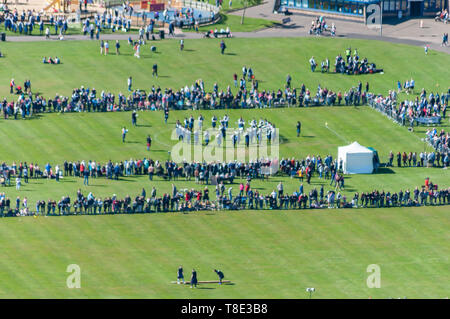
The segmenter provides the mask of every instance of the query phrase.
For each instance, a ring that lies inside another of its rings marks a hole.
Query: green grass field
[[[448,206],[415,208],[339,210],[206,212],[183,214],[169,214],[0,218],[0,298],[308,298],[305,287],[316,287],[315,298],[398,298],[443,298],[448,296],[449,281]],[[100,56],[98,41],[19,43],[5,43],[2,47],[0,95],[12,99],[18,98],[9,94],[9,81],[13,76],[18,84],[30,77],[33,91],[49,97],[57,93],[70,96],[73,88],[83,86],[125,94],[127,76],[133,76],[133,87],[148,90],[152,85],[177,88],[203,78],[209,91],[216,80],[221,90],[232,84],[232,73],[241,74],[242,65],[252,66],[262,89],[277,89],[283,86],[287,73],[291,74],[296,88],[303,83],[314,91],[319,83],[333,90],[345,90],[361,81],[370,81],[371,91],[384,94],[395,87],[397,81],[414,77],[417,88],[443,92],[450,84],[441,66],[450,63],[449,55],[432,51],[425,57],[421,48],[362,40],[304,39],[226,39],[230,55],[220,56],[217,39],[185,40],[186,51],[180,53],[177,40],[157,41],[157,53],[150,53],[148,46],[143,49],[140,60],[133,57],[131,48],[124,41],[121,55]],[[309,154],[337,156],[337,147],[355,141],[378,150],[382,161],[386,161],[388,152],[432,150],[421,141],[427,127],[419,127],[412,134],[367,106],[355,107],[292,108],[255,110],[172,111],[167,126],[160,112],[139,112],[138,127],[131,127],[131,114],[127,112],[113,113],[43,114],[36,118],[24,120],[0,120],[0,162],[37,162],[42,167],[48,162],[61,165],[64,160],[118,161],[133,158],[167,159],[169,150],[177,142],[169,139],[176,120],[201,113],[205,118],[204,126],[209,128],[212,115],[229,114],[232,126],[241,115],[246,120],[266,118],[277,125],[281,138],[280,157],[304,157]],[[37,200],[58,199],[65,194],[74,197],[79,187],[86,194],[91,191],[98,197],[134,195],[155,186],[159,195],[171,189],[171,183],[158,178],[151,182],[144,176],[123,178],[118,181],[92,178],[86,187],[79,178],[64,178],[58,183],[53,180],[31,180],[18,191],[13,186],[0,189],[10,198],[27,196],[31,209]],[[450,172],[439,168],[394,168],[376,174],[346,176],[344,195],[384,188],[393,191],[422,185],[426,176],[441,186],[449,186]],[[348,46],[356,47],[361,54],[385,69],[385,73],[365,76],[345,76],[310,72],[308,60],[313,54],[319,62],[327,56],[332,60]],[[196,290],[171,284],[180,263],[184,266],[187,278],[193,266],[198,270],[199,280],[217,279],[212,269],[219,267],[234,284],[221,286],[201,286]],[[288,193],[298,188],[300,180],[277,176],[265,181],[252,181],[252,186],[267,194],[282,180]],[[381,289],[370,289],[366,287],[367,267],[370,263],[381,266]],[[81,289],[66,288],[67,267],[70,263],[81,266]],[[60,56],[63,65],[43,65],[42,56]],[[315,177],[305,191],[324,184],[327,191],[330,183]],[[178,188],[204,188],[192,182],[174,181]],[[149,75],[154,62],[158,62],[160,77],[156,80]],[[125,125],[130,129],[126,144],[121,141],[120,130]],[[153,137],[152,152],[146,152],[145,139],[148,133]],[[296,138],[295,123],[302,120],[302,137]],[[449,123],[447,118],[441,126],[448,131]]]
[[[362,211],[274,212],[218,212],[214,213],[137,215],[18,218],[2,219],[0,225],[0,239],[2,246],[0,253],[0,298],[252,298],[308,298],[305,287],[316,287],[314,298],[435,298],[448,297],[449,240],[448,233],[449,221],[447,209],[413,209],[382,209]],[[235,285],[200,285],[198,289],[171,284],[176,278],[176,271],[179,265],[183,265],[187,274],[195,267],[200,281],[217,279],[212,269],[220,268]],[[68,264],[78,264],[81,269],[81,289],[66,288],[67,268]],[[381,267],[381,288],[366,288],[367,266],[376,263]]]
[[[203,32],[212,30],[216,29],[219,30],[223,29],[226,30],[228,26],[231,32],[249,32],[271,27],[277,22],[264,19],[247,17],[244,18],[244,22],[245,23],[241,24],[241,16],[234,15],[230,14],[225,14],[221,13],[221,19],[216,23],[211,25],[207,25],[199,27],[199,31]],[[183,31],[189,32],[189,29],[184,29]]]
[[[403,81],[415,77],[417,89],[425,87],[429,90],[445,91],[449,87],[445,71],[440,66],[448,64],[450,59],[448,54],[430,50],[428,55],[424,56],[422,48],[381,42],[346,39],[287,38],[281,39],[225,39],[227,46],[226,54],[222,56],[219,47],[220,39],[185,40],[185,51],[180,52],[178,40],[170,40],[151,42],[141,49],[141,59],[135,59],[132,48],[123,41],[121,46],[122,55],[117,56],[113,53],[107,56],[100,56],[100,41],[54,41],[34,43],[6,43],[2,45],[2,52],[6,57],[0,59],[0,76],[3,80],[0,89],[0,96],[9,95],[9,81],[13,77],[19,85],[26,79],[30,77],[34,93],[40,92],[46,96],[52,96],[56,93],[70,95],[73,88],[83,86],[101,90],[125,93],[128,76],[133,75],[133,87],[148,90],[153,85],[176,88],[192,84],[199,79],[203,79],[208,90],[212,90],[214,82],[219,83],[219,89],[226,89],[227,84],[231,86],[234,72],[241,76],[242,65],[252,66],[261,89],[278,89],[283,87],[288,73],[292,76],[293,83],[297,88],[303,83],[312,90],[316,90],[318,84],[333,90],[347,90],[360,80],[364,83],[369,80],[371,92],[387,94],[388,90],[396,88],[397,79]],[[366,57],[385,70],[384,74],[353,76],[334,74],[311,73],[308,62],[313,54],[318,63],[327,57],[333,62],[336,54],[343,54],[348,46],[357,48],[362,57]],[[41,63],[44,56],[56,56],[61,57],[62,65],[48,65]],[[158,63],[160,76],[157,80],[148,76],[154,62]],[[150,45],[156,45],[157,53],[150,52]],[[414,61],[421,68],[413,69],[410,61]]]

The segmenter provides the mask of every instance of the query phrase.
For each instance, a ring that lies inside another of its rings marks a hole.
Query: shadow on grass
[[[394,172],[391,168],[385,167],[379,167],[375,173],[373,174],[395,174],[395,170]]]
[[[284,136],[281,134],[280,133],[280,138],[279,142],[282,144],[290,142],[289,141],[289,139]]]

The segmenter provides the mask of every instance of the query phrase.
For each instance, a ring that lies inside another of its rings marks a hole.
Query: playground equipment
[[[75,11],[79,4],[79,0],[50,0],[50,1],[46,7],[44,7],[44,11],[49,11],[51,10],[55,13],[66,13],[70,11]],[[88,1],[88,3],[92,3],[92,1]]]

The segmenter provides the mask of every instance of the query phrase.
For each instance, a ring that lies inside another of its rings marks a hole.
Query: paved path
[[[381,37],[378,30],[369,29],[362,23],[330,18],[327,20],[330,25],[334,22],[336,26],[338,37],[376,40],[420,46],[422,47],[428,44],[433,49],[448,53],[450,53],[450,46],[446,47],[440,46],[443,33],[450,31],[450,24],[445,25],[440,22],[435,22],[434,19],[424,19],[423,28],[419,28],[420,19],[411,19],[395,24],[383,24],[383,36]],[[316,37],[309,35],[309,27],[313,18],[314,17],[297,14],[290,16],[291,22],[286,25],[277,25],[273,27],[251,32],[233,32],[233,37],[240,38],[290,37]],[[246,17],[263,18],[279,22],[284,18],[284,15],[276,14],[272,13],[274,0],[265,0],[263,4],[246,9]],[[7,36],[7,41],[16,42],[41,41],[47,41],[58,40],[56,36],[52,36],[50,40],[46,40],[44,36]],[[174,38],[195,39],[202,38],[203,33],[183,32],[178,30]],[[100,39],[109,40],[127,40],[130,34],[103,34]],[[90,40],[89,36],[77,35],[68,35],[63,40]],[[242,15],[242,11],[238,10],[230,13],[236,15]],[[130,36],[134,39],[138,37],[135,33]]]

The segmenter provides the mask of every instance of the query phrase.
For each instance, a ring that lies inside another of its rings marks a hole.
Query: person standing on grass
[[[135,57],[140,58],[140,44],[138,43],[136,43],[135,48],[135,52],[134,56],[137,56]]]
[[[102,41],[101,39],[100,46],[100,54],[103,55],[104,43],[103,39]]]
[[[180,51],[183,51],[184,47],[184,41],[182,38],[180,41]]]
[[[107,40],[105,43],[105,54],[106,56],[109,52],[109,43]]]
[[[181,280],[182,281],[184,285],[185,283],[184,277],[183,270],[182,266],[181,265],[178,269],[177,274],[177,284],[180,284]]]
[[[226,45],[224,41],[222,39],[220,43],[221,54],[223,55],[226,48]]]
[[[158,68],[156,62],[154,65],[153,63],[152,70],[152,77],[156,76],[157,79],[158,77],[158,70],[157,72]]]
[[[301,132],[301,123],[302,122],[298,121],[296,126],[297,132],[297,137],[299,137]]]
[[[47,27],[45,31],[45,33],[46,39],[50,39],[50,29]]]
[[[126,127],[123,127],[122,132],[122,142],[125,143],[126,133],[127,135],[128,129],[127,131]]]
[[[152,138],[151,140],[150,133],[147,137],[147,151],[149,151],[151,147]]]
[[[13,94],[14,92],[15,84],[14,79],[11,79],[10,84],[10,93]]]
[[[192,271],[192,273],[190,283],[190,287],[193,288],[193,287],[197,288],[198,281],[197,278],[197,273],[194,268]]]
[[[166,125],[167,123],[167,121],[169,117],[169,108],[166,106],[164,109],[164,121]]]
[[[221,285],[224,278],[224,275],[222,271],[214,269],[214,271],[219,277],[219,285]]]
[[[116,50],[116,55],[119,55],[120,54],[119,49],[120,49],[120,45],[119,40],[116,40],[115,46]]]
[[[137,115],[136,110],[133,110],[132,115],[132,124],[133,126],[137,126],[137,119],[138,113]]]
[[[311,71],[314,72],[315,72],[315,69],[317,65],[315,61],[314,56],[312,56],[312,57],[309,61],[311,67]]]
[[[84,179],[83,184],[87,186],[89,186],[89,171],[86,167],[83,173],[84,177]]]
[[[21,183],[21,179],[20,177],[16,177],[16,190],[20,190]]]
[[[132,83],[132,77],[130,76],[127,81],[128,91],[131,91]]]

